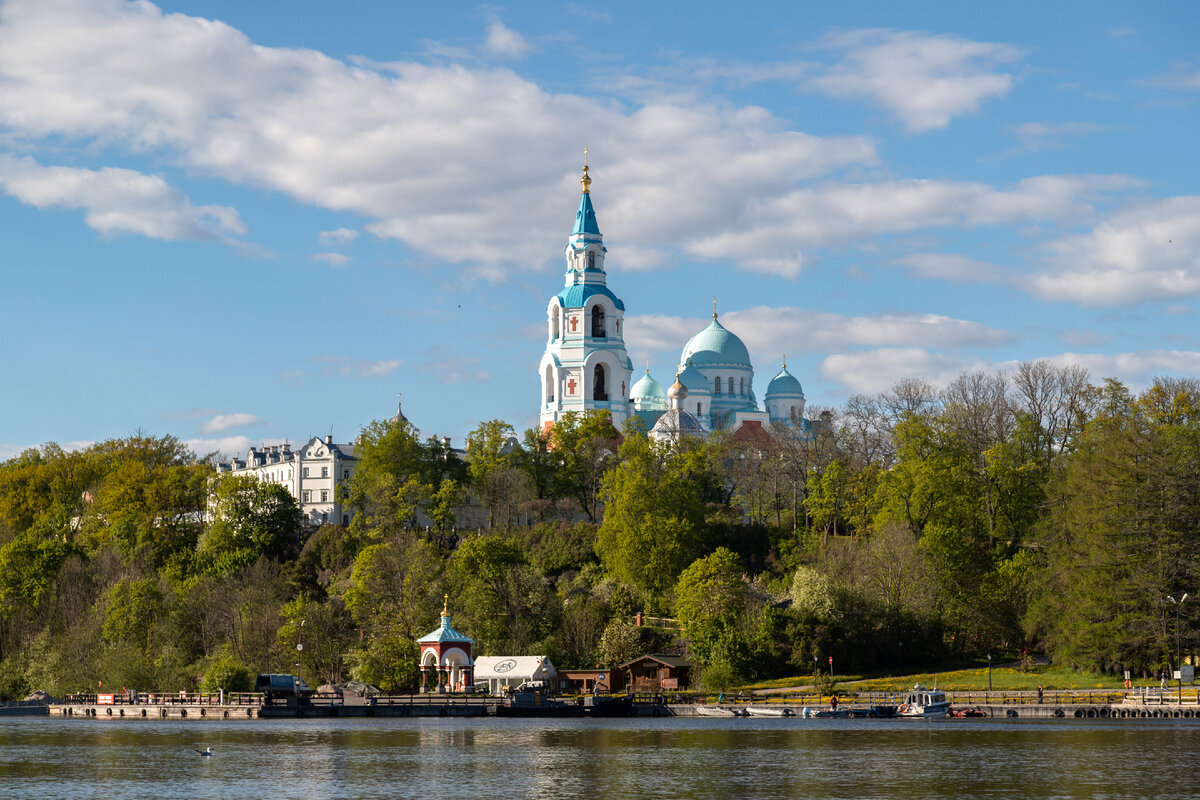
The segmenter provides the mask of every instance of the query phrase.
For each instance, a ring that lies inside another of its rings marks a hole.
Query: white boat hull
[[[705,706],[696,706],[696,715],[708,717],[737,717],[741,715],[738,712],[732,709],[717,706],[713,707]]]
[[[786,717],[793,716],[794,712],[789,708],[759,707],[749,707],[745,710],[749,716],[760,717]]]

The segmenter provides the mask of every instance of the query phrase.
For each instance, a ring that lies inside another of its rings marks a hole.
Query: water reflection
[[[1190,763],[1200,739],[1200,724],[1187,720],[1079,721],[954,720],[946,721],[809,720],[570,720],[142,721],[20,719],[0,721],[0,797],[106,798],[119,797],[264,799],[269,798],[499,797],[644,798],[842,798],[1016,797],[1035,798],[1190,796],[1200,791]],[[212,745],[213,758],[200,758],[193,750]]]

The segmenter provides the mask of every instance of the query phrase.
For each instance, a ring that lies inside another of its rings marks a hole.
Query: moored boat
[[[760,717],[787,717],[794,716],[794,711],[790,708],[785,707],[761,706],[751,706],[744,709],[749,716]]]
[[[943,717],[950,713],[950,704],[944,692],[937,689],[929,689],[917,684],[907,694],[905,699],[896,711],[898,716],[911,718],[930,717]]]
[[[736,717],[741,716],[740,712],[737,710],[720,706],[709,706],[699,705],[695,707],[697,715],[708,717]]]

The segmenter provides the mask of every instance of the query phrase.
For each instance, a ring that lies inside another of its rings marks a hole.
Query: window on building
[[[560,336],[560,309],[555,305],[551,310],[552,332],[552,340],[557,340]]]
[[[306,468],[303,468],[303,477],[306,478],[310,477],[310,470],[308,467],[304,467]]]
[[[545,398],[547,403],[553,402],[555,398],[553,371],[551,366],[547,365],[545,372]]]
[[[606,378],[604,366],[596,363],[593,374],[593,400],[598,401],[608,401],[608,396],[606,385]]]
[[[721,395],[721,379],[718,377],[714,379],[714,395]]]
[[[342,518],[342,525],[346,527],[349,523],[349,516],[348,514],[344,514]]]
[[[697,416],[702,415],[702,403],[698,402],[697,405]]]
[[[311,490],[303,490],[303,503],[311,503]]]
[[[322,477],[326,477],[325,478],[329,477],[329,468],[327,467],[322,467]]]
[[[728,379],[728,392],[731,396],[735,394],[734,387],[735,381],[734,383],[734,379],[731,375]]]
[[[587,269],[595,269],[595,253],[590,251],[587,255]]]
[[[344,469],[343,472],[343,479],[347,481],[350,477],[350,470],[348,469]]]
[[[321,502],[328,502],[329,498],[329,491],[324,489],[320,491],[321,498]]]
[[[605,313],[603,307],[598,304],[592,307],[591,318],[591,336],[595,338],[602,338],[606,337],[605,320]]]
[[[743,396],[745,395],[745,379],[744,377],[740,379],[740,390],[739,394]]]

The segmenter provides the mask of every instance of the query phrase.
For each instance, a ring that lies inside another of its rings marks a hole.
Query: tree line
[[[419,686],[416,639],[434,628],[446,593],[456,626],[478,640],[477,654],[546,654],[561,668],[611,668],[646,651],[687,655],[709,687],[827,670],[828,658],[845,671],[882,670],[1043,650],[1056,664],[1148,675],[1178,663],[1176,633],[1184,657],[1195,649],[1193,604],[1178,601],[1200,584],[1200,380],[1163,377],[1138,394],[1113,379],[1094,383],[1082,368],[1036,362],[1005,373],[964,373],[944,388],[909,379],[878,395],[856,395],[806,429],[785,426],[664,444],[649,439],[635,420],[617,432],[606,412],[567,415],[550,429],[517,432],[500,419],[483,423],[466,437],[466,459],[402,419],[372,422],[361,431],[344,501],[356,512],[349,526],[308,527],[287,489],[237,474],[221,474],[173,437],[138,434],[71,452],[46,444],[0,464],[0,697],[18,697],[37,688],[58,695],[102,685],[164,690],[248,688],[254,672],[295,671],[317,684],[356,678],[394,692]],[[635,626],[636,612],[678,620],[674,627]]]

